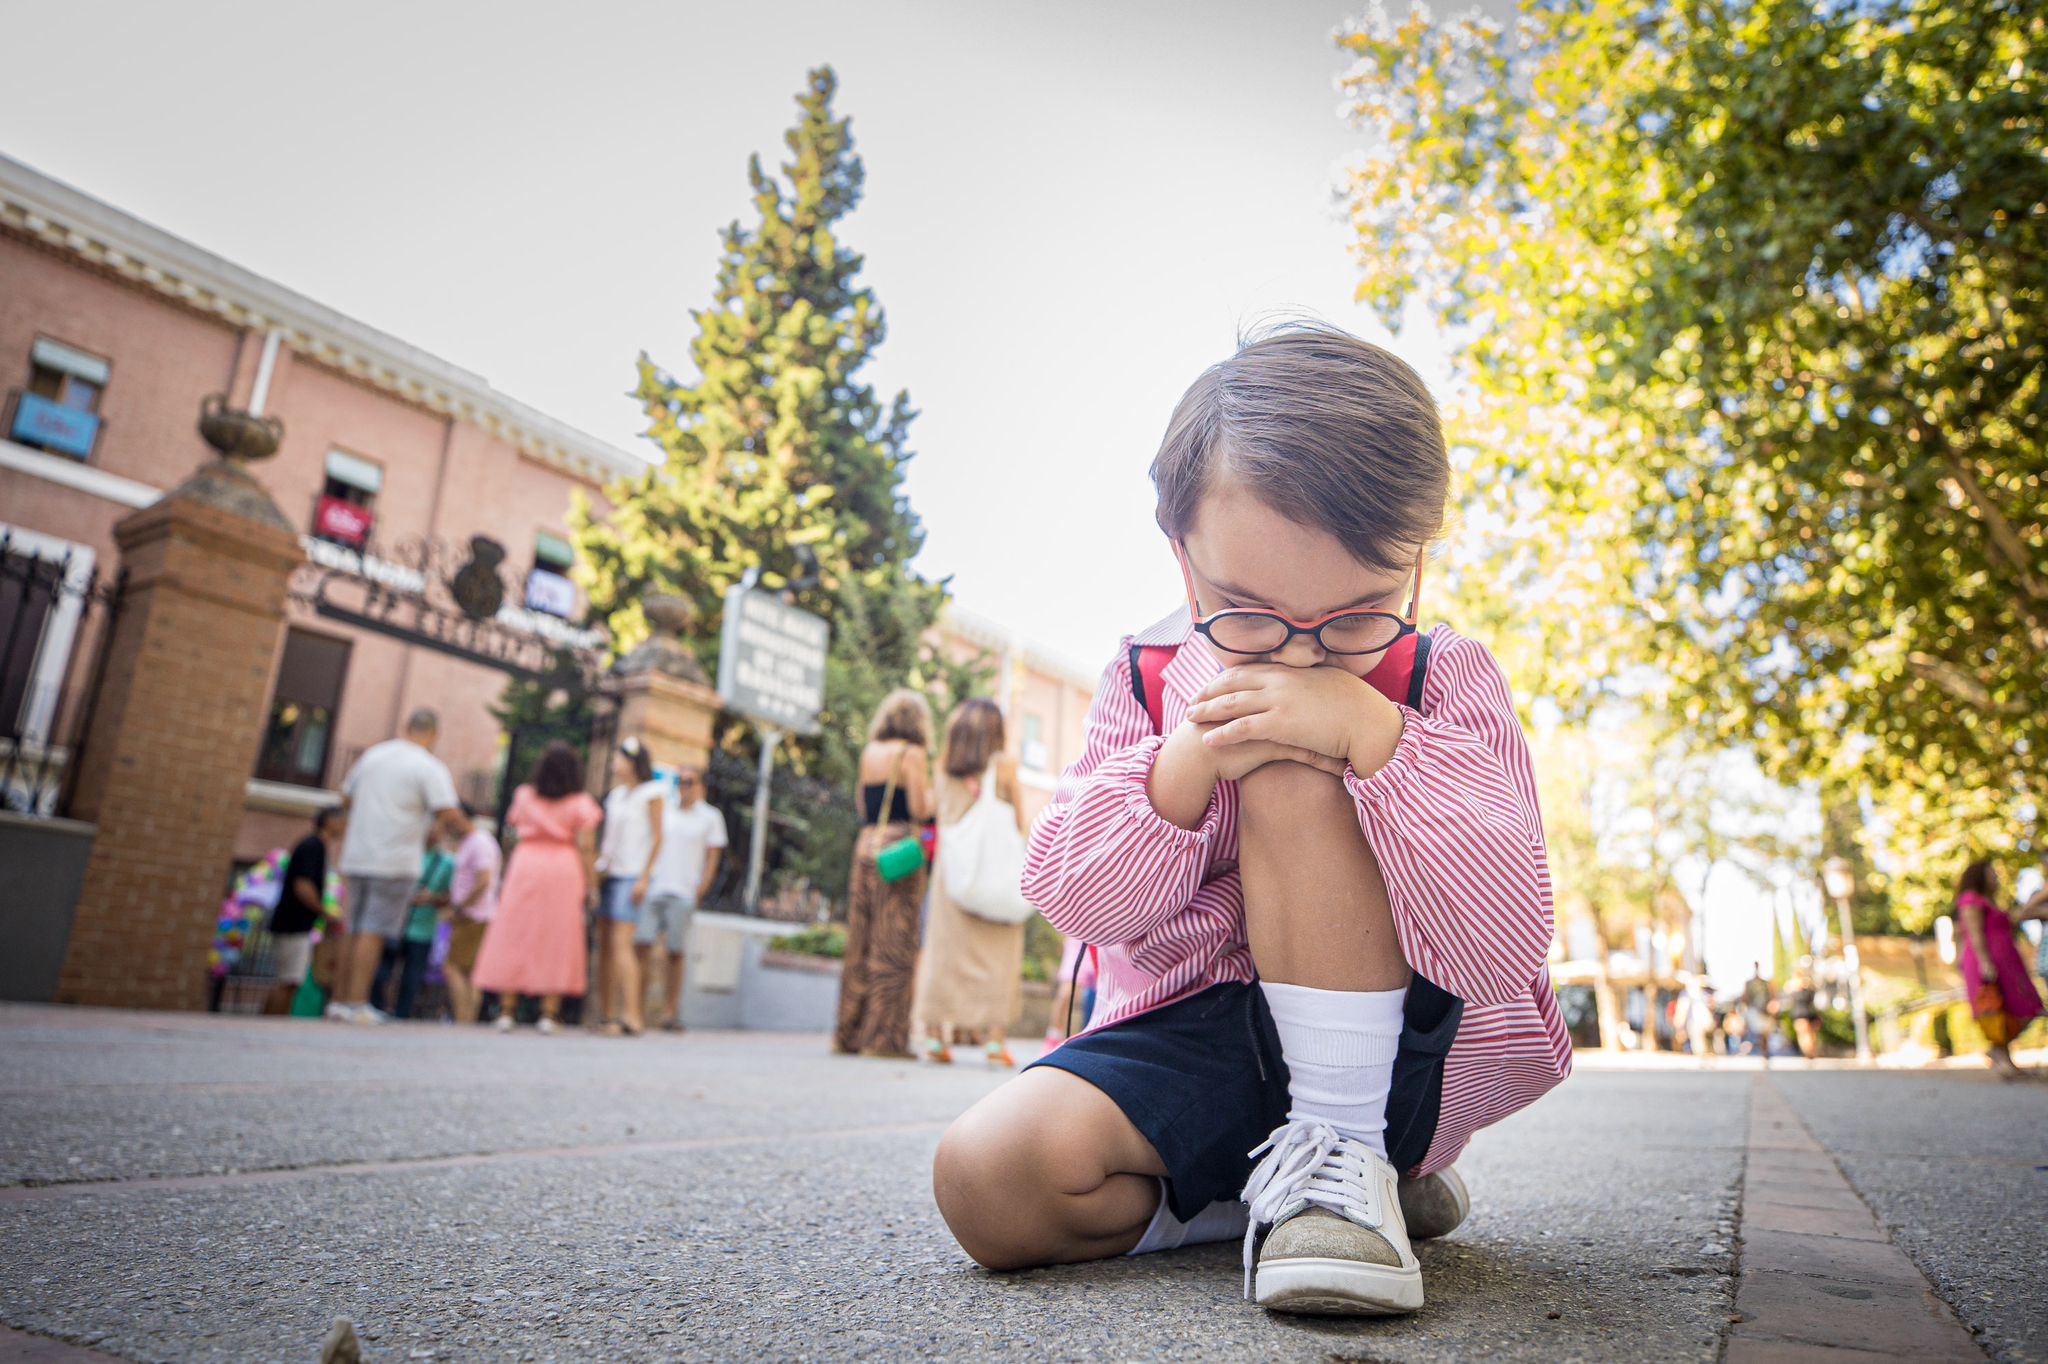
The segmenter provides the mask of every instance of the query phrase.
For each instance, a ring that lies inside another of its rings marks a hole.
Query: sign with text
[[[717,691],[727,706],[761,724],[804,734],[816,734],[823,697],[829,629],[825,619],[786,604],[774,593],[734,586],[725,596]]]
[[[374,516],[369,508],[329,495],[321,495],[316,507],[315,530],[317,534],[346,545],[359,547],[365,543],[374,523]]]

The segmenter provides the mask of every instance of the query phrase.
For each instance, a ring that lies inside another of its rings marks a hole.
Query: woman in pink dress
[[[1971,863],[1960,880],[1955,915],[1960,932],[1959,966],[1974,1015],[1991,1043],[1989,1057],[1994,1071],[2004,1078],[2017,1078],[2026,1073],[2014,1063],[2009,1050],[2012,1039],[2044,1010],[2015,941],[2014,918],[2035,917],[2048,899],[2048,891],[2039,893],[2012,917],[1995,902],[1998,892],[1996,868],[1987,859]]]
[[[596,830],[603,812],[583,788],[582,763],[571,746],[557,741],[545,749],[529,783],[517,789],[505,822],[519,837],[507,864],[497,910],[478,957],[474,974],[476,988],[500,993],[499,1031],[510,1031],[518,994],[541,997],[540,1032],[551,1033],[556,1029],[562,995],[583,995],[587,973],[584,911],[595,885]]]

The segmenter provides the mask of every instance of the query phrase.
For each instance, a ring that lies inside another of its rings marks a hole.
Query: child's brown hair
[[[1290,322],[1251,337],[1231,357],[1206,370],[1180,399],[1150,471],[1158,494],[1157,520],[1168,535],[1178,540],[1192,528],[1199,503],[1218,473],[1227,470],[1263,502],[1290,520],[1325,529],[1360,563],[1381,570],[1399,570],[1442,529],[1449,484],[1449,462],[1434,402],[1416,371],[1392,353],[1326,324]]]

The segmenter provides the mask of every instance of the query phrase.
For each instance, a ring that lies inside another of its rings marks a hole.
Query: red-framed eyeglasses
[[[1259,608],[1226,608],[1203,617],[1184,545],[1177,540],[1172,543],[1182,571],[1194,629],[1218,649],[1226,653],[1251,656],[1275,653],[1286,647],[1296,635],[1309,634],[1327,654],[1353,656],[1379,653],[1417,629],[1423,558],[1418,551],[1411,602],[1405,615],[1382,610],[1350,609],[1334,612],[1312,621],[1299,621],[1278,611]]]

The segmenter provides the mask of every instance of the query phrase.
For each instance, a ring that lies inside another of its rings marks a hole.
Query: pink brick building
[[[221,259],[11,160],[0,156],[0,526],[14,555],[70,556],[74,572],[114,567],[113,523],[176,485],[211,455],[195,430],[202,398],[211,393],[284,422],[280,453],[254,468],[340,596],[375,581],[387,594],[417,591],[419,546],[436,543],[466,556],[472,536],[486,535],[504,547],[508,579],[525,592],[496,615],[501,635],[590,647],[601,640],[582,626],[583,600],[566,578],[569,505],[579,489],[601,507],[601,485],[646,463],[512,400],[474,375]],[[506,681],[494,668],[323,614],[297,599],[273,671],[268,709],[248,719],[265,737],[236,840],[237,857],[253,857],[296,836],[309,812],[336,799],[333,790],[356,752],[393,734],[411,708],[430,705],[442,715],[441,752],[467,797],[486,805],[494,797],[502,734],[488,710]],[[10,649],[0,688],[0,734],[51,737],[93,655],[97,622],[52,612],[20,621],[21,601],[0,599],[0,631],[33,632],[36,647]]]

